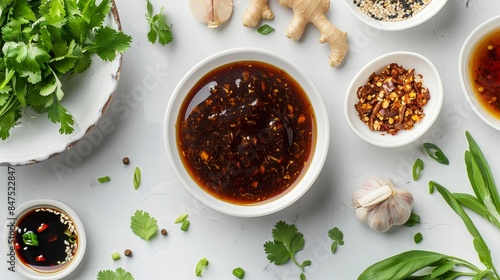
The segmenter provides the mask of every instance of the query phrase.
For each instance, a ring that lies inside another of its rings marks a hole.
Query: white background
[[[279,267],[269,263],[262,245],[271,238],[271,230],[279,220],[295,224],[305,237],[305,248],[296,255],[299,260],[309,259],[313,264],[304,271],[309,279],[355,279],[367,266],[394,254],[413,249],[429,250],[464,258],[482,267],[472,246],[472,239],[459,218],[446,204],[439,194],[428,194],[428,180],[435,180],[454,192],[472,193],[466,174],[463,156],[467,146],[465,131],[469,130],[485,153],[496,178],[500,183],[499,132],[484,124],[473,112],[465,100],[459,81],[457,64],[461,45],[472,30],[486,20],[500,13],[500,3],[496,0],[472,0],[467,9],[464,0],[450,0],[437,16],[424,24],[406,31],[386,32],[369,28],[354,17],[339,0],[333,0],[328,17],[335,25],[349,34],[350,50],[342,66],[332,69],[328,64],[329,47],[318,43],[320,33],[312,26],[308,26],[301,40],[295,43],[284,36],[285,31],[293,12],[279,6],[277,1],[270,1],[276,19],[267,22],[277,30],[266,37],[242,26],[241,18],[249,1],[235,0],[232,18],[219,28],[210,31],[193,17],[187,0],[152,1],[157,13],[162,5],[174,31],[174,41],[166,46],[147,42],[146,1],[116,0],[124,32],[133,37],[132,47],[125,53],[120,83],[113,102],[101,121],[106,126],[97,126],[90,135],[72,149],[52,159],[30,166],[16,167],[17,204],[37,198],[56,199],[72,207],[80,216],[86,228],[88,243],[86,256],[79,270],[69,279],[96,279],[99,270],[121,267],[132,273],[135,279],[196,279],[194,269],[199,259],[206,257],[210,262],[201,279],[234,279],[230,272],[239,265],[246,270],[246,279],[299,279],[300,270],[291,263]],[[303,198],[283,211],[261,218],[237,218],[218,213],[197,202],[179,185],[167,161],[162,136],[164,112],[173,89],[185,73],[199,61],[217,52],[236,47],[259,47],[280,53],[304,69],[318,85],[328,108],[331,125],[331,142],[326,164],[316,183]],[[343,104],[348,84],[360,68],[379,55],[398,50],[415,51],[429,58],[440,71],[445,91],[444,104],[440,116],[432,128],[416,142],[401,148],[388,149],[370,146],[352,133],[345,122]],[[415,198],[414,211],[421,216],[422,223],[412,228],[398,226],[383,234],[374,232],[357,221],[350,203],[351,195],[369,177],[374,175],[389,176],[401,187],[410,190]],[[148,243],[133,234],[129,227],[130,218],[137,209],[149,212],[170,233],[166,237],[159,235]],[[494,263],[500,268],[500,232],[475,215],[471,215],[493,252]],[[450,166],[441,165],[429,158],[422,149],[423,142],[432,142],[441,147],[450,159]],[[346,243],[331,255],[327,230],[336,226],[343,231]],[[421,179],[416,182],[411,179],[411,167],[416,158],[422,158],[426,164]],[[180,213],[188,213],[192,226],[184,233],[173,221]],[[8,265],[2,261],[0,267],[0,279],[23,279],[18,274],[8,271]],[[137,165],[142,171],[142,185],[135,191],[132,184],[133,170]],[[116,251],[121,253],[128,248],[134,252],[134,257],[113,261],[110,254]],[[0,193],[0,217],[7,217],[6,186]],[[6,185],[7,166],[0,169],[0,184]],[[413,235],[420,231],[425,239],[419,244],[413,243]],[[97,184],[97,178],[108,175],[112,182]],[[125,155],[131,158],[131,164],[125,167],[120,161]],[[4,243],[0,244],[0,253],[7,254]],[[1,236],[6,228],[0,227]]]

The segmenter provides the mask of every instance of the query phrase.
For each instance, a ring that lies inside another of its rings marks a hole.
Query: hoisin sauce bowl
[[[220,52],[210,56],[200,62],[187,72],[178,84],[169,100],[164,119],[164,140],[168,159],[173,171],[179,182],[193,197],[205,205],[219,212],[233,216],[246,217],[254,217],[268,215],[281,210],[292,204],[305,194],[314,183],[320,173],[325,162],[329,146],[330,134],[328,114],[322,96],[314,82],[296,65],[285,58],[273,52],[256,48],[238,48]],[[247,204],[235,203],[216,197],[207,191],[193,178],[180,155],[177,136],[179,114],[189,91],[205,74],[220,66],[237,61],[258,61],[266,63],[281,69],[286,72],[301,85],[309,100],[314,116],[313,136],[308,161],[300,175],[293,184],[281,193],[273,197],[259,202]]]

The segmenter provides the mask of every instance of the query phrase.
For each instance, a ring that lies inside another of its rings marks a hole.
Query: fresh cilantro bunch
[[[299,232],[296,226],[292,224],[288,224],[283,221],[279,221],[275,226],[272,232],[273,241],[268,241],[263,245],[269,261],[277,265],[282,265],[286,263],[291,259],[294,263],[304,271],[304,268],[311,265],[311,260],[306,260],[300,263],[296,260],[295,255],[296,253],[304,248],[305,242],[303,234]],[[305,274],[301,272],[300,279],[305,279]]]
[[[110,27],[102,25],[111,8],[111,0],[103,0],[98,3],[94,0],[0,0],[0,43],[2,47],[0,55],[0,139],[5,140],[10,136],[10,130],[21,117],[25,108],[29,107],[37,113],[46,114],[52,122],[60,124],[59,133],[64,134],[69,134],[73,132],[74,118],[60,103],[64,96],[61,79],[63,75],[71,76],[85,71],[91,64],[94,53],[105,61],[113,61],[117,54],[125,52],[129,48],[131,41],[131,37]]]

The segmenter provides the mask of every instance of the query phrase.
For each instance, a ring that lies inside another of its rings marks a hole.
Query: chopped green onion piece
[[[185,219],[182,221],[181,230],[186,231],[188,230],[190,223],[190,221],[186,219]]]
[[[197,277],[200,277],[203,271],[208,265],[209,262],[208,261],[206,258],[202,258],[198,263],[196,266],[195,272]]]
[[[406,226],[411,227],[415,225],[415,224],[419,224],[420,222],[420,216],[412,212],[409,219],[408,220],[405,224]]]
[[[105,176],[98,178],[98,182],[101,183],[109,182],[110,181],[110,177],[108,176]]]
[[[421,159],[417,159],[414,164],[412,170],[412,176],[414,181],[418,180],[420,177],[421,173],[424,168],[424,164],[422,160]]]
[[[414,241],[416,244],[420,243],[423,239],[423,237],[421,233],[419,232],[415,234],[414,237]]]
[[[178,224],[176,223],[182,223],[188,216],[188,214],[186,213],[179,215],[174,222],[174,223]]]
[[[449,160],[439,147],[434,144],[430,143],[424,143],[423,146],[430,157],[434,159],[438,162],[442,164],[448,165],[449,164]]]
[[[23,241],[26,245],[33,246],[38,246],[39,244],[37,236],[34,232],[30,231],[28,231],[22,235]]]
[[[236,268],[232,271],[233,275],[239,279],[243,279],[244,277],[245,271],[240,267]]]
[[[120,259],[121,257],[119,253],[117,252],[113,252],[111,256],[114,261],[116,261]]]
[[[262,35],[267,35],[275,31],[275,29],[267,24],[263,24],[265,25],[260,26],[257,30],[258,33]]]
[[[141,172],[139,168],[140,167],[136,167],[134,171],[134,175],[133,179],[134,189],[138,189],[140,185],[141,179]]]

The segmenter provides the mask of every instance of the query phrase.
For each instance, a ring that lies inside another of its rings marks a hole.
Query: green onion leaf
[[[116,261],[120,259],[121,257],[119,253],[117,252],[113,252],[111,256],[114,261]]]
[[[197,277],[200,277],[203,271],[208,265],[209,262],[208,261],[206,258],[201,258],[203,259],[200,259],[196,266],[195,273]]]
[[[184,219],[181,225],[181,230],[186,231],[187,231],[190,225],[190,221],[186,219]]]
[[[134,175],[133,179],[134,189],[138,189],[140,185],[141,181],[141,172],[139,168],[140,167],[136,167],[134,171]]]
[[[182,223],[188,216],[188,214],[186,213],[182,213],[184,214],[179,215],[174,222],[174,223],[178,224],[176,223]]]
[[[422,160],[421,159],[417,159],[414,164],[412,170],[412,176],[414,181],[418,180],[420,177],[421,173],[424,168],[424,164]]]
[[[98,178],[98,182],[101,183],[109,182],[110,181],[110,177],[108,176],[105,176]]]
[[[275,29],[267,24],[263,24],[265,25],[260,26],[257,30],[258,33],[262,35],[267,35],[275,31]]]
[[[39,242],[37,236],[34,232],[30,231],[28,231],[22,235],[23,241],[26,245],[31,246],[38,246],[39,244]]]
[[[233,269],[232,274],[239,279],[243,279],[245,274],[245,271],[240,267]]]
[[[424,143],[423,146],[429,156],[434,159],[438,162],[442,164],[448,165],[449,164],[449,160],[440,148],[434,144],[430,143]]]
[[[420,217],[419,215],[412,212],[409,219],[408,220],[404,225],[409,226],[407,227],[411,227],[415,225],[415,224],[419,224],[420,222]]]
[[[415,234],[414,237],[414,241],[416,244],[420,243],[423,239],[423,237],[421,233],[419,232]]]

